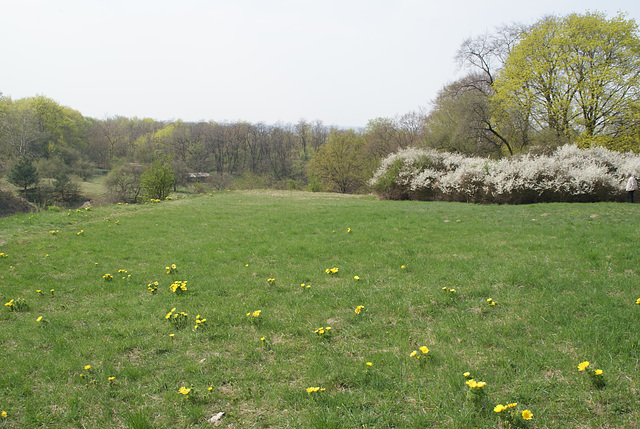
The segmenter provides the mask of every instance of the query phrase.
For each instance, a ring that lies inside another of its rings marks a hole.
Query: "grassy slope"
[[[25,298],[31,307],[27,312],[0,311],[0,408],[8,413],[6,427],[174,427],[207,426],[206,420],[219,411],[227,412],[222,422],[230,427],[489,427],[498,422],[492,406],[512,402],[535,413],[530,427],[633,427],[638,424],[638,356],[639,352],[637,246],[640,229],[630,221],[638,216],[638,206],[615,204],[503,206],[378,201],[374,198],[287,192],[226,192],[144,206],[108,206],[80,212],[44,213],[0,219],[0,253],[0,299]],[[485,408],[474,406],[469,400],[463,371],[487,383]],[[585,359],[604,371],[606,387],[598,390],[576,366]],[[189,314],[189,327],[176,331],[164,317],[172,307]],[[177,297],[167,289],[172,280],[188,280],[189,293]],[[427,359],[410,359],[409,354],[423,344],[430,349]],[[332,337],[322,339],[313,333],[319,326],[332,326]],[[207,329],[192,330],[197,313],[207,319]],[[199,390],[188,400],[177,392],[182,385]],[[156,295],[149,294],[147,284],[156,280],[161,284]],[[179,271],[167,276],[163,268],[174,262]],[[307,394],[308,386],[324,387],[327,391]],[[117,270],[126,269],[131,277],[123,281]],[[261,309],[259,318],[247,317],[245,313]],[[106,272],[116,277],[111,283],[101,280]],[[336,276],[324,273],[330,267],[340,268]],[[358,304],[366,307],[358,317],[353,310]],[[499,305],[492,307],[485,301],[491,296]]]

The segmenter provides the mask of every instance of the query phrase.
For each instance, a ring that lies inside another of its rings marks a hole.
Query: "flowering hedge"
[[[465,202],[522,204],[542,202],[578,202],[623,201],[625,197],[625,173],[629,172],[637,176],[640,171],[640,156],[632,153],[620,153],[600,147],[585,150],[572,145],[566,145],[556,149],[551,155],[526,155],[498,160],[465,156],[458,154],[438,152],[432,149],[407,148],[389,156],[383,161],[369,183],[381,198],[392,199],[432,200]]]

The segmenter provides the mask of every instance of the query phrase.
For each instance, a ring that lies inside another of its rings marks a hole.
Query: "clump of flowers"
[[[319,327],[313,332],[316,334],[320,337],[326,337],[330,336],[332,332],[332,328],[330,327]]]
[[[170,286],[169,288],[171,292],[178,294],[182,294],[187,292],[187,281],[174,281]]]
[[[455,294],[456,292],[456,290],[452,288],[450,289],[446,287],[442,287],[442,291],[445,293],[451,294]]]
[[[80,236],[84,234],[84,230],[80,230],[78,233],[77,231],[77,235]]]
[[[261,313],[261,310],[254,310],[256,311],[246,313],[246,316],[254,319],[259,317]]]
[[[487,302],[490,306],[494,306],[497,305],[495,301],[492,300],[492,298],[489,298],[486,300]]]
[[[187,388],[183,386],[177,391],[185,397],[185,399],[189,399],[190,395],[193,390],[193,388]]]
[[[498,414],[501,421],[508,427],[522,427],[526,425],[526,421],[532,419],[534,414],[529,410],[525,410],[519,413],[516,409],[518,403],[509,403],[505,405],[499,404],[494,407],[493,411]]]
[[[3,252],[0,252],[0,258],[6,258],[9,256]]]
[[[640,305],[640,299],[639,297],[636,301],[636,304],[639,305]]]
[[[50,230],[49,233],[53,235],[55,235],[60,231],[58,230]]]
[[[357,275],[355,275],[354,278],[354,280],[358,281],[359,279],[360,281],[360,277]]]
[[[362,311],[363,311],[365,307],[361,305],[358,306],[354,309],[356,310],[354,310],[357,315],[360,315]]]
[[[592,383],[596,388],[600,389],[604,387],[606,383],[604,379],[603,370],[601,369],[591,370],[587,370],[590,364],[587,360],[578,364],[578,371],[585,371],[588,375]]]
[[[171,264],[170,266],[166,266],[165,268],[166,274],[173,274],[177,272],[178,270],[176,264]]]
[[[147,288],[151,293],[152,294],[156,294],[158,290],[158,285],[159,285],[157,281],[156,281],[152,283],[149,283]]]
[[[418,350],[414,350],[410,353],[410,357],[412,358],[416,358],[418,360],[422,357],[426,356],[429,352],[429,349],[425,346],[421,346]]]
[[[328,274],[337,274],[339,270],[339,268],[335,267],[331,268],[328,268],[324,271]]]
[[[118,272],[119,275],[122,275],[122,279],[127,279],[131,277],[130,273],[129,275],[128,272],[128,271],[124,269],[119,269]]]
[[[9,311],[16,312],[28,311],[29,307],[27,301],[22,298],[17,298],[16,300],[12,299],[8,302],[4,304],[9,310]]]
[[[275,282],[275,278],[268,278],[267,281],[268,283],[272,283]]]
[[[306,390],[308,394],[314,394],[312,393],[322,392],[326,390],[325,388],[317,387],[307,387]]]
[[[306,289],[310,289],[311,287],[312,286],[307,284],[303,283],[299,286],[301,286],[301,288]]]
[[[201,316],[197,314],[195,322],[194,330],[203,329],[207,326],[206,323],[207,319],[205,318],[201,318]]]
[[[111,274],[107,273],[102,276],[102,277],[104,281],[111,281],[113,280],[113,276]]]
[[[476,408],[483,408],[486,397],[486,393],[484,389],[486,382],[480,381],[476,381],[475,379],[471,378],[464,383],[469,387],[467,394],[468,399],[473,403]]]
[[[188,318],[188,314],[184,312],[177,312],[175,307],[169,311],[165,317],[165,319],[169,321],[176,329],[182,329],[187,326]]]

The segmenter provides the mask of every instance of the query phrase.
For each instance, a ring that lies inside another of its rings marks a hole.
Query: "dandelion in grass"
[[[578,370],[581,371],[585,371],[585,369],[591,364],[587,361],[585,361],[578,364]]]
[[[317,387],[309,387],[305,390],[310,394],[324,391],[326,390],[325,388]]]
[[[275,282],[275,278],[268,278],[267,281],[268,283],[272,283]]]
[[[252,313],[252,317],[256,318],[260,316],[261,312],[261,310],[257,310]]]
[[[640,305],[640,299],[639,297],[636,301],[636,304]]]
[[[425,346],[422,346],[418,349],[425,355],[429,353],[429,349]]]
[[[5,252],[0,252],[0,258],[7,258],[8,256],[8,254],[3,253]]]
[[[183,386],[179,388],[179,393],[183,395],[188,399],[189,397],[189,395],[192,389],[191,388],[187,388]]]
[[[371,362],[366,362],[366,366],[368,367],[372,367],[373,365],[373,363]]]
[[[522,418],[525,420],[531,420],[533,417],[533,413],[529,410],[524,410],[522,413]]]
[[[36,290],[36,293],[40,295],[44,295],[43,294],[42,290]]]
[[[84,230],[80,230],[78,233],[77,231],[77,235],[80,236],[84,234]]]
[[[406,268],[405,265],[401,265],[401,267],[400,268],[404,270]]]
[[[414,350],[410,353],[410,357],[416,357],[418,352],[416,351],[418,350]]]
[[[449,293],[454,293],[455,295],[456,291],[456,290],[452,288],[453,289],[449,289]]]
[[[5,419],[9,416],[8,415],[6,411],[2,411],[0,414],[0,418],[1,416],[4,420]]]
[[[358,281],[359,279],[360,281],[360,277],[356,275],[355,277],[354,275],[354,280]]]
[[[114,381],[115,379],[115,377],[114,376],[110,376],[109,378],[108,376],[108,381]]]
[[[504,410],[508,409],[508,407],[501,405],[503,404],[499,404],[494,407],[494,412],[499,413],[503,411]]]
[[[91,365],[88,365],[84,366],[85,371],[86,370],[90,370],[91,369]]]
[[[104,281],[109,281],[113,280],[113,276],[111,274],[107,273],[102,276],[102,277]]]
[[[36,320],[36,322],[41,322],[43,318],[43,316],[39,316]]]
[[[211,387],[210,385],[207,389],[210,393],[213,389],[212,385]]]
[[[357,315],[360,315],[362,311],[364,308],[364,306],[360,305],[356,307],[355,310],[354,310]]]
[[[350,233],[351,232],[351,228],[347,228],[347,233]]]
[[[337,274],[339,270],[339,268],[335,267],[331,268],[328,268],[324,271],[328,274]]]
[[[462,374],[464,375],[463,376],[466,378],[467,378],[471,375],[470,372],[466,372]]]

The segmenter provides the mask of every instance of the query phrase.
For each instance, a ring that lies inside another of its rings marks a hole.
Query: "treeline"
[[[148,165],[159,159],[170,163],[178,185],[186,183],[190,173],[211,173],[211,186],[298,188],[339,192],[363,192],[369,189],[367,184],[382,159],[399,150],[410,147],[429,148],[466,155],[497,159],[525,153],[548,153],[568,143],[584,148],[599,146],[622,152],[640,150],[640,40],[637,23],[622,14],[609,18],[597,11],[560,17],[548,16],[530,26],[510,25],[464,41],[456,56],[466,75],[444,86],[427,112],[412,112],[393,118],[373,118],[363,130],[345,130],[316,121],[301,120],[294,124],[235,123],[164,121],[116,116],[105,119],[89,118],[44,96],[38,96],[16,100],[0,95],[0,174],[7,174],[20,158],[33,161],[40,179],[47,178],[63,184],[66,174],[89,178],[96,168],[131,176],[110,181],[126,188],[129,178],[135,182],[136,171],[124,171],[133,163]]]

